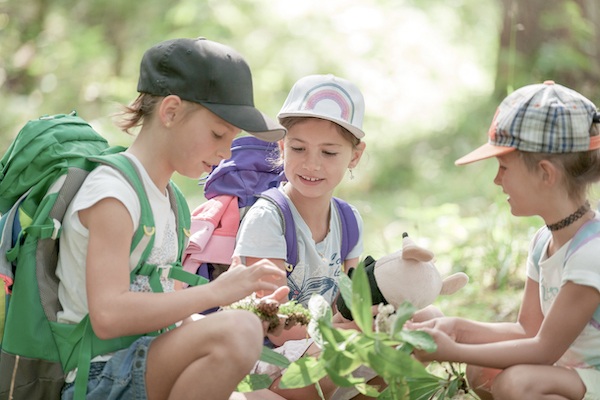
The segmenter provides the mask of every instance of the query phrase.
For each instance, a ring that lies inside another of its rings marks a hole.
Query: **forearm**
[[[474,344],[456,343],[434,357],[435,361],[444,361],[464,363],[491,368],[504,369],[514,365],[525,364],[551,365],[559,359],[562,353],[557,352],[555,348],[549,346],[549,342],[544,343],[538,338],[527,338],[525,339],[511,340],[492,343],[478,344]]]
[[[218,300],[214,295],[214,291],[207,290],[206,284],[196,288],[191,288],[179,291],[166,293],[124,292],[102,302],[100,307],[90,307],[90,316],[93,328],[98,336],[104,339],[153,332],[170,326],[194,314],[220,305]]]
[[[521,324],[517,323],[490,323],[474,321],[460,318],[455,318],[455,339],[458,343],[473,344],[478,344],[505,341],[533,337],[536,333],[527,333]]]

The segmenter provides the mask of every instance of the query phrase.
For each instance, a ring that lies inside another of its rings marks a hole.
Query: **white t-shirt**
[[[530,245],[527,270],[528,277],[539,283],[540,302],[544,316],[549,312],[550,308],[560,289],[566,282],[571,281],[577,284],[594,287],[600,292],[600,238],[596,237],[581,246],[576,252],[571,255],[565,265],[565,257],[571,241],[568,242],[549,258],[547,256],[547,249],[549,241],[544,245],[538,271],[533,261],[532,254],[538,236],[546,227],[538,231]],[[592,367],[600,370],[600,321],[591,320],[571,346],[555,365],[582,368]],[[596,213],[595,219],[600,221],[600,215]]]
[[[342,264],[341,255],[341,245],[340,218],[332,198],[330,205],[331,209],[328,234],[322,242],[315,243],[309,228],[290,199],[280,187],[291,209],[296,231],[298,246],[298,262],[293,271],[288,277],[287,281],[290,288],[290,299],[307,306],[310,296],[314,293],[321,294],[331,305],[336,298],[339,287],[338,282]],[[243,218],[237,234],[237,242],[234,254],[244,257],[279,259],[285,260],[287,256],[287,249],[283,230],[282,219],[277,208],[271,201],[264,199],[258,199]],[[355,207],[351,206],[358,223],[359,237],[357,244],[349,253],[345,259],[359,258],[363,251],[362,231],[363,227],[362,219]]]
[[[99,166],[90,173],[67,209],[63,222],[63,228],[59,244],[59,256],[56,274],[59,279],[58,298],[64,310],[57,313],[58,322],[77,324],[88,312],[88,306],[86,289],[85,268],[89,231],[80,223],[78,211],[88,208],[105,198],[115,198],[124,204],[132,218],[135,233],[139,226],[141,211],[140,201],[135,190],[117,170],[108,166]],[[156,227],[154,245],[147,262],[153,265],[166,265],[177,260],[178,244],[175,215],[172,210],[167,192],[163,193],[157,188],[137,158],[129,153],[122,153],[132,160],[141,172],[142,180],[152,211]],[[147,276],[138,276],[130,286],[131,291],[151,291]],[[173,290],[173,279],[161,279],[164,292]],[[137,259],[130,259],[129,271],[133,270],[137,264]]]

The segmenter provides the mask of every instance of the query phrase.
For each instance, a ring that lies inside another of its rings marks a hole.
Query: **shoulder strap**
[[[95,157],[91,160],[117,168],[135,189],[138,195],[142,209],[139,227],[132,240],[131,253],[138,260],[136,268],[131,273],[132,281],[136,275],[144,275],[149,276],[150,284],[154,292],[162,292],[162,286],[159,280],[160,274],[157,270],[156,266],[145,263],[152,249],[154,241],[155,226],[151,208],[142,183],[140,171],[128,158],[121,154],[114,154],[100,157]],[[191,221],[189,208],[183,195],[176,185],[171,181],[167,187],[172,209],[177,216],[176,221],[178,232],[178,255],[177,262],[167,270],[168,277],[182,281],[191,285],[206,284],[207,280],[197,275],[182,270],[181,263],[181,257],[189,239]]]
[[[113,154],[109,155],[90,157],[91,161],[97,162],[114,168],[121,173],[136,191],[141,204],[141,213],[139,227],[134,236],[131,247],[131,253],[138,260],[135,272],[139,269],[144,260],[148,258],[153,246],[155,227],[151,209],[145,190],[141,181],[140,173],[134,165],[122,154]]]
[[[298,260],[298,253],[296,232],[292,213],[288,203],[283,194],[276,188],[272,188],[263,192],[256,197],[264,198],[276,205],[283,222],[283,230],[286,243],[287,254],[286,267],[288,277],[291,273]]]
[[[287,251],[286,270],[289,277],[298,260],[298,252],[297,241],[294,222],[291,210],[287,201],[281,192],[276,188],[271,188],[258,196],[269,200],[277,206],[279,212],[283,222],[283,227]],[[357,245],[359,236],[358,223],[351,207],[346,201],[333,197],[339,215],[341,227],[341,252],[340,256],[343,264],[349,252]]]
[[[600,236],[600,221],[596,219],[592,219],[584,224],[577,232],[573,238],[567,250],[565,258],[565,264],[570,257],[581,247],[593,239]]]
[[[348,203],[341,199],[333,197],[335,205],[337,207],[341,225],[341,237],[342,241],[341,246],[341,262],[343,264],[347,256],[358,243],[359,236],[358,223],[351,207]]]

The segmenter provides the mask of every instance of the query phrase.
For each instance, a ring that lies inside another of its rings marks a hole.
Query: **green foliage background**
[[[445,312],[489,320],[512,320],[518,309],[529,239],[541,223],[539,218],[513,218],[504,196],[492,182],[496,165],[494,159],[456,168],[452,162],[483,142],[497,104],[511,89],[550,78],[582,92],[600,105],[600,7],[595,0],[252,0],[0,0],[0,150],[2,154],[25,121],[47,114],[65,113],[75,109],[113,144],[127,145],[133,139],[115,129],[109,116],[135,97],[139,62],[147,47],[169,38],[202,36],[230,45],[246,57],[253,72],[256,106],[274,118],[295,80],[307,74],[332,73],[356,82],[367,99],[365,124],[367,151],[353,181],[345,180],[336,193],[358,207],[365,221],[365,253],[377,258],[400,248],[402,231],[435,252],[442,275],[464,270],[472,279],[468,286],[456,295],[436,302]],[[195,181],[175,176],[193,208],[203,201],[202,191]]]

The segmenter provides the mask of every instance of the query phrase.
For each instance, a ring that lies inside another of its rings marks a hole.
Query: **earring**
[[[350,175],[350,180],[353,180],[354,179],[353,170],[352,168],[348,168]]]
[[[168,120],[165,124],[166,128],[170,128],[171,126],[171,122],[169,121]]]

